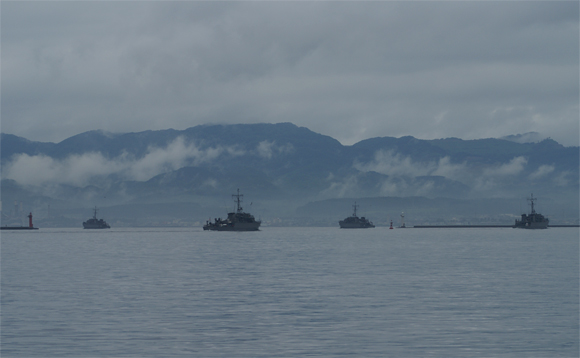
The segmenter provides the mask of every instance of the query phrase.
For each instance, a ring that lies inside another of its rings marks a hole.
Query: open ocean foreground
[[[499,228],[474,229],[400,229],[278,228],[264,227],[261,231],[244,233],[205,232],[200,229],[114,229],[108,230],[42,229],[32,232],[1,232],[1,357],[449,357],[579,357],[579,228],[553,228],[535,231]]]

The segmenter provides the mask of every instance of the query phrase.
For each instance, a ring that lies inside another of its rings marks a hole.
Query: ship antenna
[[[244,196],[242,195],[240,195],[239,192],[239,187],[237,190],[237,194],[234,194],[231,196],[236,198],[235,200],[237,203],[237,213],[239,213],[243,211],[243,209],[240,205],[240,204],[242,200],[240,198]]]

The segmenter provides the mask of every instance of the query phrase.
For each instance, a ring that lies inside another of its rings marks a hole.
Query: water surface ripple
[[[537,231],[506,229],[389,229],[343,230],[336,228],[267,228],[251,233],[205,232],[200,229],[116,229],[102,231],[43,229],[36,232],[1,232],[1,357],[249,357],[575,357],[579,357],[579,232],[577,228],[555,228]]]

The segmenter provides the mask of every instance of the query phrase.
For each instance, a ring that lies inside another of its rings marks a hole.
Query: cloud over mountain
[[[578,147],[565,147],[551,140],[534,143],[515,143],[511,141],[494,139],[467,141],[455,138],[427,141],[409,137],[379,137],[359,142],[352,146],[344,146],[334,139],[288,123],[273,124],[197,126],[181,131],[172,130],[117,134],[105,134],[97,131],[83,133],[58,143],[40,143],[2,134],[2,180],[10,180],[34,192],[57,199],[80,203],[97,198],[114,202],[149,200],[182,200],[193,198],[221,196],[238,188],[257,200],[282,200],[305,201],[336,198],[389,196],[408,197],[414,196],[464,198],[526,196],[532,191],[553,197],[569,195],[578,191]]]
[[[218,159],[221,155],[240,156],[245,153],[232,147],[219,146],[200,149],[193,143],[186,143],[184,138],[180,136],[165,147],[149,147],[144,155],[140,159],[126,153],[112,159],[106,159],[101,152],[91,152],[78,155],[70,155],[63,159],[55,159],[43,154],[37,155],[19,154],[6,164],[2,172],[3,178],[12,179],[25,185],[41,185],[45,183],[52,183],[85,186],[91,183],[93,179],[105,177],[113,174],[126,180],[145,181],[157,175],[179,169],[188,166],[195,166]]]

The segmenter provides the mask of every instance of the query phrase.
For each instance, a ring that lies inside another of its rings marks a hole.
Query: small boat
[[[344,219],[344,220],[339,221],[340,228],[345,228],[349,229],[358,228],[374,228],[375,226],[374,224],[364,217],[357,217],[356,210],[358,206],[355,201],[353,206],[354,210],[353,215]]]
[[[243,195],[239,193],[239,188],[237,194],[233,194],[234,200],[237,204],[236,211],[228,213],[227,219],[216,218],[213,222],[207,221],[202,230],[221,231],[258,231],[261,223],[261,221],[256,221],[253,215],[250,214],[243,211],[241,204]]]
[[[29,226],[4,226],[0,227],[1,230],[38,230],[38,228],[34,227],[32,221],[32,215],[30,212],[28,216],[27,216],[29,219]]]
[[[94,214],[92,218],[87,220],[88,221],[83,222],[83,228],[86,229],[108,229],[111,227],[102,219],[97,219],[96,214],[97,216],[97,209],[95,206],[94,210]]]
[[[543,215],[536,212],[534,208],[534,202],[538,199],[533,197],[533,193],[528,200],[531,204],[531,214],[521,214],[521,220],[515,220],[514,228],[535,229],[544,229],[548,228],[549,223],[549,219],[544,217]]]

